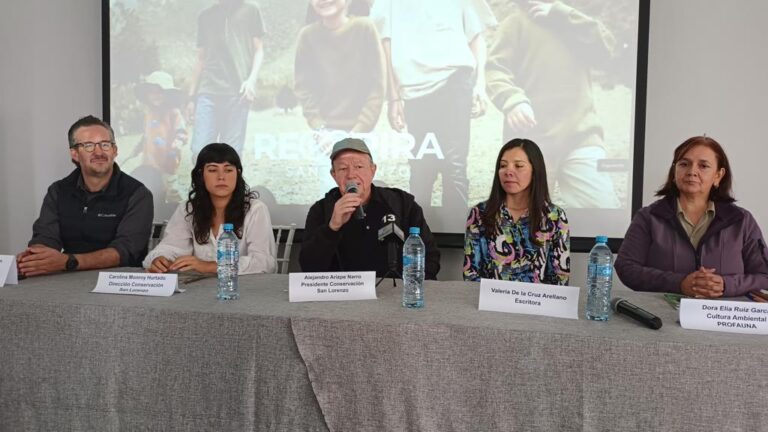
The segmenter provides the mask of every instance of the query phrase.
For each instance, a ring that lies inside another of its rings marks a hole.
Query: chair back
[[[277,272],[281,274],[288,274],[289,264],[290,264],[291,250],[294,238],[296,227],[295,223],[290,225],[274,225],[273,230],[275,234],[275,240],[277,248]]]
[[[148,250],[150,251],[155,248],[162,238],[168,222],[167,220],[162,222],[153,222],[149,240],[148,245]]]

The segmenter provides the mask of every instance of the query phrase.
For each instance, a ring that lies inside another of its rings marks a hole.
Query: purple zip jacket
[[[641,209],[636,215],[626,233],[615,263],[616,274],[626,286],[637,291],[680,292],[680,284],[686,276],[701,267],[713,268],[724,280],[724,297],[742,296],[751,291],[768,288],[768,252],[760,229],[752,215],[746,210],[729,203],[715,202],[715,217],[695,250],[676,215],[676,197],[666,197]]]

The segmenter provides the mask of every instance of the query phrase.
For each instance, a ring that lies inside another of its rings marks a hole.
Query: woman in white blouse
[[[180,204],[169,221],[162,240],[145,258],[143,266],[151,272],[163,273],[170,271],[195,271],[203,273],[217,273],[216,244],[225,222],[234,224],[234,230],[240,240],[239,245],[240,257],[238,274],[263,273],[273,273],[276,269],[276,249],[269,212],[265,204],[257,200],[255,192],[251,192],[243,178],[241,161],[236,151],[227,144],[214,143],[208,145],[201,150],[191,174],[191,189],[187,201]]]

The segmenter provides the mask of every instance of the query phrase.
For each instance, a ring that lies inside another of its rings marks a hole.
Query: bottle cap
[[[410,227],[409,230],[409,234],[420,234],[420,227]]]
[[[226,231],[233,231],[234,227],[235,226],[231,223],[224,223],[223,226],[223,230]]]
[[[596,237],[596,243],[607,243],[608,239],[608,237],[603,235],[599,235],[597,236]]]

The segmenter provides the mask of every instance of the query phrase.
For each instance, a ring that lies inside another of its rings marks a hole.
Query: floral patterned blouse
[[[483,226],[481,216],[486,210],[486,202],[482,202],[471,209],[467,222],[464,243],[465,254],[463,276],[465,280],[478,281],[482,278],[506,280],[511,281],[569,285],[570,261],[569,253],[570,243],[568,222],[564,210],[552,204],[548,206],[542,228],[537,234],[543,245],[538,246],[531,242],[529,234],[529,219],[526,211],[518,221],[513,221],[505,204],[501,206],[497,222],[499,234],[492,238]]]

